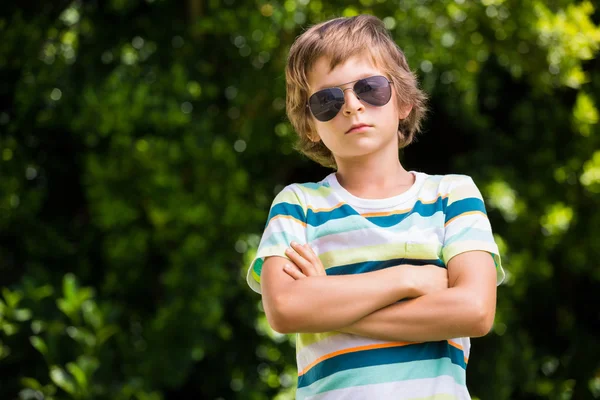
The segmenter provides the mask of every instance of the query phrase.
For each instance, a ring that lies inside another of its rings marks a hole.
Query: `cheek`
[[[340,128],[339,127],[339,123],[336,123],[335,119],[327,123],[321,124],[320,125],[317,132],[321,138],[326,144],[332,142]]]

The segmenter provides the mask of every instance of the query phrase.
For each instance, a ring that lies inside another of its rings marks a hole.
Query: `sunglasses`
[[[344,84],[354,83],[352,88],[343,89],[336,87],[319,90],[310,96],[307,106],[315,118],[321,122],[325,122],[334,118],[338,113],[345,102],[344,95],[345,90],[352,89],[359,100],[370,105],[378,107],[386,105],[389,101],[391,97],[391,82],[383,76],[373,76]]]

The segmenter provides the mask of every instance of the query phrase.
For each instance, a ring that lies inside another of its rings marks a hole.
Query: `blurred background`
[[[167,0],[3,1],[0,13],[0,399],[126,399],[149,400],[194,399],[293,399],[296,376],[293,336],[278,335],[268,328],[258,295],[248,288],[243,277],[259,241],[273,196],[289,183],[321,180],[329,172],[292,150],[295,134],[285,116],[284,67],[288,50],[295,37],[310,25],[332,17],[371,13],[383,19],[432,100],[424,132],[401,154],[404,167],[433,174],[456,173],[470,174],[483,192],[508,278],[498,290],[497,320],[488,336],[474,340],[468,375],[469,390],[477,399],[600,399],[600,133],[598,108],[600,104],[600,10],[591,1],[491,0],[363,0],[350,2],[333,0]]]

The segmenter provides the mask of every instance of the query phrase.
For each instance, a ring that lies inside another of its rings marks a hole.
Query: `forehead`
[[[371,57],[364,55],[357,55],[350,58],[331,69],[330,59],[325,56],[319,57],[307,74],[308,82],[311,92],[317,91],[324,88],[334,87],[363,78],[375,75],[386,75],[374,63]]]

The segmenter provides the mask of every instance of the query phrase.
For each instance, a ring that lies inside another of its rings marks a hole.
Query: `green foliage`
[[[293,339],[271,332],[257,297],[245,284],[244,273],[256,247],[272,197],[285,183],[320,179],[326,171],[292,152],[294,133],[285,118],[284,64],[290,44],[306,26],[334,16],[372,13],[383,19],[431,97],[431,111],[424,135],[402,155],[406,167],[433,173],[466,173],[473,176],[483,192],[509,279],[499,290],[497,316],[492,333],[475,341],[469,372],[471,394],[483,399],[561,399],[600,398],[600,322],[595,305],[600,282],[599,251],[600,141],[598,106],[600,101],[599,16],[591,1],[408,1],[362,0],[358,2],[202,0],[115,0],[104,2],[44,1],[29,9],[7,4],[0,19],[0,225],[0,399],[139,399],[198,398],[291,399],[295,382]]]

